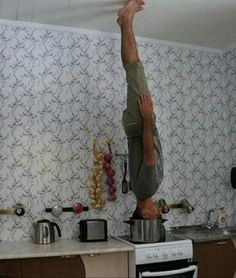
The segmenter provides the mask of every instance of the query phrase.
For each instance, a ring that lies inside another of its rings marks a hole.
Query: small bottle
[[[224,207],[223,207],[219,209],[218,212],[218,227],[221,228],[225,228],[226,226],[226,211]]]

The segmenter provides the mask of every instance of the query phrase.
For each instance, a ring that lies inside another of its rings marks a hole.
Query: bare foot
[[[117,22],[121,27],[123,20],[123,19],[127,19],[131,21],[132,21],[133,17],[135,13],[142,10],[143,9],[144,1],[140,0],[128,0],[123,8],[121,8],[118,12],[118,17]]]

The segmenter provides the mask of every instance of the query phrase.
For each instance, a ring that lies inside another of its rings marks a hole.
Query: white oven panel
[[[173,243],[169,245],[165,243],[164,245],[160,244],[157,246],[150,247],[146,248],[136,248],[135,251],[135,257],[136,265],[152,263],[161,262],[173,261],[187,259],[192,259],[193,255],[192,242],[187,240],[186,239],[183,243],[183,241],[178,243],[179,244],[173,244]]]

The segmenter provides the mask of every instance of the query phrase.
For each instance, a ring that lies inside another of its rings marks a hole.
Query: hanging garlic
[[[95,138],[93,141],[93,168],[92,168],[90,177],[91,181],[91,186],[89,190],[89,194],[91,201],[92,206],[97,209],[99,209],[103,207],[104,206],[104,202],[101,195],[102,191],[102,180],[103,166],[102,168],[103,162],[103,153],[97,146]]]

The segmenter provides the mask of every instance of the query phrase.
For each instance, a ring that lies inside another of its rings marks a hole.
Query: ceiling
[[[136,35],[149,38],[174,42],[218,49],[224,49],[236,45],[236,0],[146,0],[145,10],[136,15],[134,25]],[[117,12],[122,6],[125,1],[115,0],[0,0],[0,19],[17,20],[57,25],[84,28],[101,31],[116,32],[120,32],[116,22]]]

